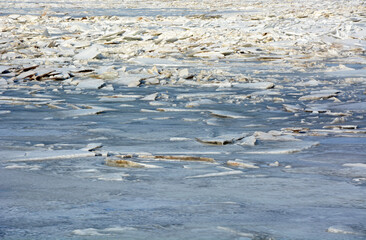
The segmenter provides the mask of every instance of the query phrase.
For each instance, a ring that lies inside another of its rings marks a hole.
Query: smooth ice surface
[[[205,1],[126,0],[84,1],[45,0],[41,1],[0,0],[0,239],[193,239],[366,240],[366,74],[366,5],[362,0],[288,1],[255,0]]]

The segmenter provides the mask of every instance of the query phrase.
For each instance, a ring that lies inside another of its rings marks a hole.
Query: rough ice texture
[[[86,237],[120,239],[169,239],[174,238],[201,239],[293,239],[356,240],[363,239],[365,231],[365,193],[366,126],[365,122],[366,6],[362,0],[289,1],[255,0],[205,1],[128,0],[82,1],[45,0],[38,4],[34,1],[0,1],[0,162],[0,209],[4,210],[1,223],[0,236],[7,239],[52,238],[58,239]],[[105,159],[118,159],[121,154],[125,155],[118,168],[105,165]],[[133,164],[138,164],[136,168],[119,168]]]

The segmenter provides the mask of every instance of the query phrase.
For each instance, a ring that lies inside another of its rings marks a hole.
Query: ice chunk
[[[158,108],[155,110],[162,112],[200,112],[203,110],[195,109],[188,109],[172,108]]]
[[[322,90],[318,91],[312,91],[310,95],[306,95],[299,98],[300,101],[306,101],[315,100],[326,99],[337,96],[341,91],[337,90]]]
[[[0,74],[2,74],[7,72],[13,67],[8,66],[0,65]]]
[[[280,146],[277,148],[265,149],[253,151],[248,151],[244,153],[251,154],[289,154],[299,152],[320,144],[318,142],[302,141],[300,142],[289,142],[284,145],[285,146]]]
[[[57,115],[64,118],[67,117],[78,117],[82,116],[95,115],[103,113],[107,111],[114,111],[114,109],[109,108],[99,107],[93,106],[92,108],[88,109],[80,109],[61,111],[56,113],[56,115]]]
[[[347,163],[342,165],[345,167],[347,167],[358,168],[365,169],[366,171],[366,164],[362,163]]]
[[[193,107],[197,107],[201,105],[207,105],[216,104],[215,102],[209,99],[201,99],[199,100],[190,102],[185,105],[185,107],[191,108]]]
[[[104,146],[103,145],[102,143],[89,143],[87,146],[79,150],[90,151],[92,151],[100,148]]]
[[[224,54],[223,54],[219,52],[203,52],[201,53],[197,53],[192,56],[197,57],[204,58],[213,59],[221,59],[225,57]]]
[[[100,47],[96,45],[93,45],[93,46],[86,48],[74,56],[74,59],[81,60],[89,60],[95,58],[100,58],[102,57],[100,49]]]
[[[217,229],[229,232],[236,235],[237,236],[238,236],[250,239],[255,239],[255,235],[251,233],[249,233],[239,232],[233,229],[226,227],[224,227],[218,226]],[[240,239],[242,239],[241,237]],[[246,240],[245,238],[244,240]]]
[[[356,230],[351,227],[343,225],[334,225],[336,226],[332,226],[327,229],[327,232],[331,233],[340,234],[348,234],[361,235],[366,236],[366,233],[360,232]]]
[[[254,83],[233,83],[233,87],[239,88],[252,89],[269,89],[274,87],[275,85],[274,83],[270,82],[258,82]]]
[[[255,169],[259,168],[259,167],[252,163],[245,163],[238,160],[233,161],[229,160],[226,164],[230,166],[245,168],[250,168]]]
[[[244,119],[249,117],[241,115],[240,114],[228,111],[214,110],[209,110],[212,115],[216,117],[223,118],[227,118],[240,119]]]
[[[77,86],[78,88],[85,89],[99,89],[105,86],[105,82],[103,80],[99,79],[88,79],[86,80],[80,80],[78,85]]]
[[[215,145],[224,145],[233,143],[236,141],[243,139],[247,134],[239,134],[241,135],[236,134],[233,134],[229,135],[225,135],[219,136],[212,138],[196,138],[197,141],[203,143]]]
[[[88,228],[86,229],[77,229],[73,231],[72,230],[72,234],[82,236],[101,236],[106,234],[99,233],[97,229],[93,228]]]
[[[284,109],[288,112],[297,112],[305,110],[301,107],[302,106],[297,105],[283,104]]]
[[[119,159],[108,159],[108,158],[105,160],[105,164],[108,166],[114,167],[127,168],[143,168],[144,166],[138,163],[132,161]]]
[[[189,69],[187,68],[183,69],[181,69],[178,74],[179,77],[185,79],[187,79],[193,76],[193,75],[189,73]]]
[[[158,95],[158,93],[154,93],[152,94],[144,96],[146,97],[141,98],[141,100],[148,101],[155,101]]]
[[[132,74],[120,72],[119,74],[119,78],[113,80],[113,83],[129,86],[127,87],[136,87],[140,85],[142,80],[152,76],[144,74]]]
[[[193,176],[186,177],[186,179],[200,178],[213,177],[225,176],[232,175],[236,175],[241,174],[244,172],[237,170],[233,171],[219,172],[205,174]]]
[[[101,229],[90,228],[82,229],[77,229],[73,231],[72,230],[72,234],[82,236],[105,236],[114,234],[118,234],[123,233],[127,231],[132,231],[136,230],[136,228],[130,227],[121,227],[115,226],[117,227],[112,227]]]
[[[11,113],[11,111],[7,110],[1,110],[0,113],[0,115],[7,114]]]
[[[58,150],[52,151],[48,150],[46,151],[35,151],[26,153],[24,156],[13,157],[9,162],[19,162],[36,161],[57,160],[76,158],[94,157],[95,153],[91,152],[87,152],[82,150]]]
[[[259,140],[266,141],[300,141],[300,140],[291,135],[283,135],[283,133],[278,131],[270,131],[267,133],[258,131],[254,133],[254,137]]]
[[[151,155],[139,155],[139,157],[144,158],[159,160],[164,160],[183,161],[190,161],[209,162],[214,162],[216,161],[212,158],[202,157],[191,156],[183,155],[159,155],[155,156]]]
[[[242,139],[242,140],[237,143],[238,145],[245,146],[255,146],[257,142],[257,139],[253,136],[248,136],[250,137],[246,137]]]
[[[31,77],[35,75],[36,75],[36,71],[30,70],[28,71],[23,72],[16,77],[16,79],[22,79]]]
[[[36,74],[36,79],[39,80],[42,78],[54,73],[56,71],[55,69],[47,68],[38,68],[35,70]]]

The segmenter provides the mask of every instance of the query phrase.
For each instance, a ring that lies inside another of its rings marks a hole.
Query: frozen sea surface
[[[365,76],[366,24],[365,5],[360,1],[291,2],[291,4],[263,1],[168,2],[164,1],[96,1],[79,2],[69,1],[1,1],[0,44],[0,239],[258,239],[306,240],[315,239],[358,240],[366,239],[366,80]]]

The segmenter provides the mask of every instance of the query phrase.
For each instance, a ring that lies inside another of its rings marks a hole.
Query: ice
[[[259,82],[255,83],[237,83],[232,85],[237,88],[252,89],[269,89],[274,87],[275,86],[274,83],[270,82]]]
[[[243,239],[244,237],[244,240],[247,238],[248,239],[252,239],[254,238],[254,234],[250,233],[247,233],[235,231],[236,230],[226,227],[218,226],[217,229],[224,231],[225,231],[235,234],[236,236],[240,236],[241,238],[239,239]]]
[[[245,116],[232,112],[219,110],[210,110],[210,112],[213,116],[221,118],[226,118],[241,119],[245,119],[249,117]]]
[[[186,179],[203,178],[217,177],[226,176],[234,175],[243,174],[243,172],[238,170],[232,170],[234,171],[229,171],[214,173],[210,173],[199,175],[186,177]]]
[[[68,159],[73,158],[81,158],[94,157],[96,153],[90,152],[86,152],[82,150],[57,150],[51,151],[45,150],[47,151],[36,151],[28,152],[24,153],[24,155],[8,157],[8,161],[11,162],[20,162],[37,161],[58,160]]]
[[[233,134],[229,135],[225,135],[219,136],[212,138],[196,138],[197,141],[203,143],[215,145],[222,145],[231,144],[235,142],[236,141],[243,139],[247,134]]]
[[[93,106],[93,107],[85,109],[66,110],[64,111],[57,112],[57,116],[59,116],[63,118],[70,117],[78,117],[91,115],[95,115],[103,113],[107,111],[114,111],[114,109],[101,107]]]
[[[320,90],[318,91],[312,91],[310,95],[306,95],[299,98],[300,101],[307,101],[314,100],[327,99],[332,97],[336,97],[339,92],[340,94],[340,91],[338,90]]]
[[[356,229],[356,231],[351,227],[343,225],[334,225],[336,226],[332,226],[327,229],[327,232],[337,234],[351,234],[363,236],[366,236],[366,233],[364,232],[358,232]]]
[[[216,161],[212,158],[202,157],[191,156],[183,155],[171,155],[173,156],[165,155],[159,155],[155,156],[147,155],[142,155],[138,157],[158,160],[184,161],[189,161],[208,162],[214,162]],[[204,154],[203,152],[202,154]]]
[[[366,111],[366,102],[358,102],[354,103],[348,103],[340,104],[330,107],[332,109],[343,111],[352,111],[361,112]]]
[[[197,53],[192,56],[197,57],[204,58],[215,59],[220,59],[225,57],[224,54],[223,54],[219,52],[203,52],[201,53]]]
[[[0,238],[9,239],[106,239],[290,239],[359,240],[365,237],[365,176],[366,142],[365,104],[366,30],[364,1],[311,0],[307,1],[240,0],[224,1],[170,1],[158,0],[134,1],[98,0],[78,1],[45,0],[38,4],[34,1],[0,1],[0,153]]]
[[[247,146],[255,146],[257,142],[257,140],[255,136],[248,136],[250,137],[246,137],[241,140],[238,142],[237,143],[238,145]]]
[[[253,150],[245,152],[245,153],[250,154],[290,154],[300,152],[316,146],[320,144],[317,142],[309,142],[303,141],[301,142],[291,142],[283,144],[281,145],[283,146],[273,147],[272,149],[260,150]]]
[[[100,148],[104,146],[103,145],[102,143],[90,143],[85,147],[80,150],[91,151],[92,151]]]
[[[10,69],[12,68],[9,66],[0,65],[0,74],[2,74],[6,72]]]
[[[241,160],[236,160],[234,161],[227,161],[227,165],[235,167],[245,168],[249,168],[254,169],[259,168],[259,167],[252,163],[246,163],[239,161]]]
[[[75,59],[78,60],[89,60],[95,58],[102,58],[101,52],[100,50],[100,46],[94,45],[90,47],[88,47],[86,48],[74,56]]]
[[[362,168],[366,168],[366,164],[360,163],[346,163],[348,164],[343,164],[343,166],[347,167]]]
[[[86,229],[77,229],[73,231],[72,230],[72,234],[82,236],[102,236],[107,234],[98,233],[100,232],[96,229],[94,228],[88,228]]]
[[[267,133],[263,132],[255,132],[253,136],[257,139],[259,140],[266,141],[299,141],[299,139],[297,139],[293,136],[289,135],[283,135],[283,133],[279,131],[276,131],[272,130]]]
[[[297,105],[283,104],[284,109],[289,112],[297,112],[305,110],[301,107],[302,106]]]
[[[80,236],[99,236],[110,237],[116,234],[121,234],[130,231],[134,231],[138,229],[131,227],[108,227],[110,228],[98,229],[93,228],[77,229],[72,231],[72,234]]]
[[[99,79],[88,79],[86,80],[82,80],[78,83],[77,87],[83,89],[98,89],[102,88],[105,84],[105,82],[103,80]]]

